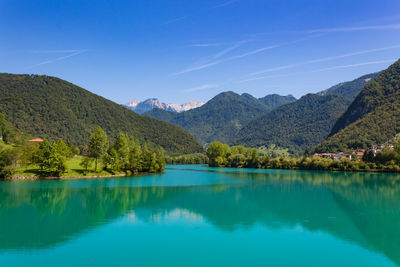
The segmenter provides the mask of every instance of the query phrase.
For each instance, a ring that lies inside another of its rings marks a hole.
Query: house
[[[39,138],[35,138],[27,141],[31,143],[43,142],[43,139]]]

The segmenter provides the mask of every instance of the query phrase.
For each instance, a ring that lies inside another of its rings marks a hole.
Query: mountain
[[[377,73],[373,73],[362,76],[352,81],[351,81],[340,83],[325,90],[318,93],[320,95],[339,95],[353,100],[361,91],[364,87],[366,85],[372,82],[381,72],[375,72]]]
[[[135,137],[141,141],[162,146],[168,153],[173,154],[192,153],[202,151],[202,147],[195,138],[178,127],[144,116],[139,115],[129,110],[124,107],[63,80],[54,77],[33,75],[0,74],[0,113],[4,113],[7,120],[19,129],[31,135],[54,139],[60,138],[78,145],[85,145],[96,126],[101,126],[112,139],[120,132],[124,132]]]
[[[201,107],[180,113],[174,113],[158,109],[153,110],[144,114],[151,117],[166,121],[179,126],[191,133],[203,144],[207,144],[216,141],[230,143],[238,131],[245,125],[253,119],[271,110],[256,98],[248,94],[239,95],[233,92],[224,92],[216,96]]]
[[[314,94],[308,94],[299,99],[298,101],[281,106],[256,119],[251,121],[239,131],[235,139],[234,144],[238,144],[253,147],[267,146],[273,144],[284,148],[288,148],[291,153],[298,154],[302,153],[306,148],[314,146],[324,140],[329,133],[336,120],[343,114],[350,103],[348,99],[341,96],[333,95],[322,96]]]
[[[204,102],[199,102],[195,100],[191,100],[183,104],[167,104],[171,110],[172,108],[174,112],[182,112],[186,111],[200,107],[206,103]]]
[[[317,151],[340,151],[351,150],[361,148],[368,148],[376,144],[381,144],[394,137],[400,130],[400,59],[384,71],[372,82],[366,86],[355,99],[344,114],[337,120],[330,134],[328,139],[315,149]]]
[[[140,102],[136,100],[132,100],[128,102],[129,103],[125,106],[137,113],[142,114],[146,112],[150,111],[156,108],[168,111],[175,112],[181,112],[196,108],[201,106],[205,104],[204,102],[198,102],[194,100],[192,100],[183,104],[167,104],[163,102],[156,98],[151,98],[144,101]]]
[[[293,96],[291,95],[283,96],[276,94],[272,94],[258,99],[271,110],[275,109],[276,108],[285,104],[291,103],[296,101],[297,99]]]

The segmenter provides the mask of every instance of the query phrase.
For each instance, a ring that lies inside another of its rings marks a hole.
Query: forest
[[[22,176],[40,178],[46,177],[77,176],[82,176],[93,175],[97,176],[106,175],[135,175],[141,173],[156,173],[163,172],[165,167],[165,161],[164,150],[160,147],[150,148],[146,143],[142,144],[135,138],[124,133],[119,133],[117,137],[111,140],[116,140],[111,142],[109,137],[101,127],[97,127],[88,139],[85,145],[75,146],[70,142],[66,143],[64,140],[60,139],[52,141],[45,139],[41,142],[32,142],[26,141],[24,134],[18,131],[5,121],[3,114],[0,118],[0,136],[2,136],[0,143],[0,179],[9,179],[17,175]]]

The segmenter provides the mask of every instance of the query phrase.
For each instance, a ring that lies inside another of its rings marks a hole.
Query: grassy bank
[[[103,177],[111,177],[124,176],[127,174],[124,172],[111,172],[104,170],[102,165],[100,162],[98,167],[99,167],[97,172],[94,172],[94,166],[93,162],[86,171],[80,164],[84,157],[79,155],[75,155],[72,159],[67,159],[66,164],[66,172],[62,176],[58,177],[63,179],[72,178],[80,178]],[[39,165],[35,164],[30,164],[30,165],[19,168],[15,174],[9,180],[28,180],[39,179],[41,178]]]

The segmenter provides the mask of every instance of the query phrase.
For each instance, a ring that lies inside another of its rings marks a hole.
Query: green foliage
[[[90,169],[94,161],[93,158],[87,157],[83,157],[82,161],[80,162],[80,166],[84,168],[84,174],[85,174],[89,171],[89,167]]]
[[[353,150],[361,148],[369,148],[373,145],[382,144],[391,139],[400,131],[400,60],[381,73],[373,82],[372,82],[365,87],[343,115],[339,118],[334,126],[328,139],[314,149],[314,151],[322,152],[329,151],[340,151]]]
[[[22,132],[15,128],[12,124],[7,121],[5,115],[1,113],[0,114],[0,135],[3,141],[8,144],[13,144],[17,143],[18,144],[22,144],[25,140],[29,138],[29,135],[26,134]]]
[[[372,151],[368,151],[364,154],[363,159],[363,161],[383,165],[400,165],[400,151],[397,149],[389,149],[387,148],[380,151],[375,155]]]
[[[275,145],[276,144],[272,144],[267,147],[263,146],[258,148],[258,152],[261,154],[271,158],[289,157],[290,155],[287,148],[281,148]]]
[[[108,148],[108,137],[107,135],[101,127],[97,127],[95,131],[91,136],[89,142],[88,149],[89,147],[89,155],[87,155],[95,160],[95,173],[97,170],[98,160],[103,158],[105,155]]]
[[[108,151],[108,152],[103,155],[105,165],[105,169],[113,173],[118,173],[123,172],[137,174],[135,173],[145,172],[156,173],[163,172],[165,168],[165,153],[163,149],[159,147],[152,150],[148,149],[148,144],[144,144],[142,148],[138,141],[133,138],[126,135],[127,134],[120,133],[117,139]],[[82,165],[86,164],[82,160]]]
[[[0,178],[8,178],[15,174],[20,164],[20,157],[21,151],[16,148],[8,148],[10,149],[5,149],[0,151]]]
[[[222,167],[226,165],[227,163],[228,154],[230,153],[230,147],[226,144],[224,144],[220,142],[215,142],[211,143],[207,150],[207,155],[209,159],[209,166],[214,167]]]
[[[352,81],[340,83],[319,93],[321,95],[339,95],[353,100],[361,91],[365,86],[373,81],[380,73],[381,72],[375,72],[377,73],[368,74],[360,77]]]
[[[258,147],[274,145],[283,148],[288,148],[288,151],[293,154],[302,154],[306,148],[314,146],[324,140],[329,133],[335,121],[347,108],[349,101],[343,97],[333,95],[321,96],[313,94],[309,94],[296,101],[296,102],[284,105],[252,121],[239,132],[234,143],[244,145],[250,147]]]
[[[115,139],[120,131],[133,136],[141,142],[148,142],[152,147],[161,146],[170,154],[194,153],[203,151],[202,146],[190,135],[178,127],[147,117],[139,115],[113,102],[91,93],[77,86],[57,78],[47,76],[0,74],[0,109],[14,126],[22,131],[51,140],[64,139],[67,143],[72,142],[75,146],[85,144],[93,130],[98,126],[102,127],[111,139]]]
[[[46,139],[40,144],[39,149],[35,153],[34,157],[35,163],[37,163],[40,167],[41,174],[47,176],[60,176],[66,172],[66,161],[71,152],[69,148],[62,139],[51,143]]]
[[[208,162],[208,158],[205,154],[201,153],[197,153],[193,154],[189,154],[172,157],[166,157],[166,159],[165,159],[167,164],[175,165],[178,164],[207,164]]]

